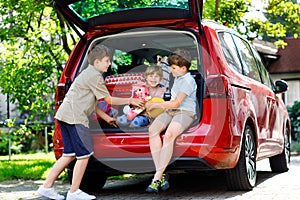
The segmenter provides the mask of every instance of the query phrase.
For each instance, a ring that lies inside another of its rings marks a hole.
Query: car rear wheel
[[[285,129],[284,140],[284,145],[283,152],[280,154],[269,158],[270,164],[270,165],[272,172],[285,172],[289,170],[290,156],[290,142],[291,140],[289,134],[288,128]]]
[[[97,192],[102,189],[107,179],[107,175],[96,172],[90,172],[86,171],[83,177],[80,187],[81,190],[88,192]],[[68,178],[71,185],[72,183],[72,171],[68,169]]]
[[[244,131],[244,132],[241,149],[239,160],[236,166],[232,169],[227,170],[226,173],[226,178],[227,188],[230,190],[247,190],[245,191],[252,190],[256,183],[257,170],[256,172],[256,153],[257,155],[256,145],[253,132],[250,126],[247,125]]]

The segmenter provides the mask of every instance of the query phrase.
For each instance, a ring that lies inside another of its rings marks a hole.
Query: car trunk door
[[[153,26],[173,26],[177,24],[185,24],[185,27],[189,25],[200,29],[200,25],[202,14],[203,4],[203,0],[164,0],[160,1],[156,0],[139,0],[129,1],[119,0],[115,1],[107,0],[55,0],[54,5],[58,12],[63,15],[66,20],[71,26],[77,34],[82,35],[81,32],[98,31],[106,31],[110,29],[121,29],[121,28]]]

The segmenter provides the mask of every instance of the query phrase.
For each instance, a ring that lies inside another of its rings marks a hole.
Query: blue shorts
[[[70,124],[60,121],[59,122],[64,146],[63,155],[64,156],[76,156],[77,159],[90,157],[94,153],[93,150],[93,143],[91,137],[90,132],[88,128],[81,124]]]

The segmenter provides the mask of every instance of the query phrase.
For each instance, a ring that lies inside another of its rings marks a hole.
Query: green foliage
[[[127,65],[131,65],[132,57],[133,56],[129,54],[120,50],[116,50],[114,57],[114,61],[115,63],[118,67]]]
[[[291,35],[295,38],[299,37],[300,31],[300,5],[294,1],[288,0],[270,0],[269,3],[263,12],[267,20],[263,21],[255,16],[247,17],[246,19],[245,15],[252,7],[252,0],[209,0],[204,3],[203,16],[204,18],[211,19],[218,21],[218,22],[236,30],[238,32],[246,37],[250,40],[259,37],[265,40],[273,42],[279,47],[285,48],[286,44],[283,40],[286,37]]]
[[[2,22],[0,25],[0,38],[1,42],[0,51],[1,51],[0,70],[1,75],[0,80],[0,87],[2,93],[10,95],[10,102],[19,104],[18,108],[20,112],[26,111],[30,112],[29,121],[43,121],[47,115],[53,113],[53,95],[55,91],[55,86],[61,72],[63,64],[68,56],[61,43],[66,34],[64,24],[60,24],[55,11],[52,7],[52,1],[36,1],[32,0],[20,1],[1,0],[0,5],[1,5],[0,16]]]
[[[300,30],[300,6],[298,3],[294,3],[290,1],[275,0],[271,0],[268,7],[267,8],[267,12],[269,21],[276,21],[280,20],[281,24],[290,32],[291,32],[296,39],[299,36]]]
[[[299,155],[300,151],[300,142],[295,143],[295,146],[292,146],[294,152],[295,150]]]
[[[289,117],[290,115],[291,125],[292,139],[296,141],[299,140],[300,136],[300,101],[295,101],[292,107],[289,107],[288,109]]]
[[[11,153],[14,154],[24,153],[35,152],[39,150],[44,150],[45,146],[44,142],[45,140],[44,130],[47,128],[47,130],[52,129],[49,126],[36,123],[37,124],[23,124],[19,125],[15,124],[14,120],[8,118],[4,125],[5,128],[0,130],[0,155],[9,155],[9,140],[11,143]],[[48,132],[48,142],[53,136],[53,130]],[[51,149],[53,143],[49,142],[46,150]]]
[[[124,9],[124,8],[128,9],[129,8],[139,8],[143,7],[145,8],[150,6],[167,7],[176,7],[187,8],[188,4],[187,5],[187,0],[181,0],[183,1],[177,0],[178,1],[166,0],[138,0],[140,1],[132,0],[112,0],[106,1],[90,0],[86,0],[84,1],[79,1],[75,3],[72,4],[72,8],[78,15],[84,19],[89,19],[93,17],[95,17],[102,14],[110,13],[116,11],[120,11]]]
[[[203,5],[203,19],[207,19],[214,20],[218,17],[214,15],[216,14],[215,11],[216,13],[215,7],[216,9],[215,4],[216,6],[215,1],[216,0],[207,0],[209,1],[205,1]]]
[[[267,21],[262,21],[257,18],[253,18],[249,20],[249,28],[252,33],[255,33],[254,37],[261,35],[267,40],[274,42],[278,47],[285,48],[286,44],[283,40],[287,35],[291,35],[295,38],[298,38],[300,31],[300,5],[289,0],[270,0],[265,12],[266,12]]]
[[[251,1],[252,0],[228,0],[224,1],[221,1],[220,5],[219,6],[219,12],[218,19],[221,24],[224,24],[231,28],[236,28],[239,32],[239,26],[244,23],[243,18],[243,17],[248,10],[249,5],[250,7]]]
[[[0,155],[7,155],[9,151],[9,139],[11,142],[11,152],[14,153],[20,153],[23,145],[18,141],[22,141],[23,139],[23,137],[19,134],[17,134],[23,130],[18,129],[20,130],[15,131],[13,127],[14,125],[14,120],[12,119],[7,119],[5,122],[7,129],[6,127],[7,132],[3,131],[0,131]]]

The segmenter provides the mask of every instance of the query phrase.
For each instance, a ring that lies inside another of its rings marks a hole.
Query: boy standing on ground
[[[88,117],[95,110],[98,115],[102,116],[105,113],[96,106],[99,99],[103,98],[106,103],[116,105],[131,104],[137,106],[143,106],[143,100],[139,99],[111,97],[105,85],[105,83],[101,73],[106,72],[111,64],[110,60],[111,56],[109,49],[101,44],[91,49],[88,55],[89,66],[79,74],[71,86],[55,116],[59,123],[61,129],[64,146],[63,156],[57,160],[52,169],[44,184],[40,186],[37,192],[41,195],[49,198],[63,200],[64,196],[60,195],[54,190],[53,185],[55,181],[60,174],[68,165],[72,161],[76,158],[77,159],[73,170],[73,175],[71,187],[67,194],[67,200],[76,199],[80,199],[84,200],[95,199],[96,197],[88,194],[80,190],[79,187],[87,166],[90,156],[93,155],[93,145],[88,127],[89,123]]]
[[[168,62],[170,65],[172,75],[175,77],[174,83],[171,90],[171,100],[159,103],[146,102],[146,107],[150,110],[154,108],[163,108],[167,110],[156,118],[150,126],[149,129],[149,140],[150,148],[156,171],[153,180],[146,190],[149,192],[157,192],[160,190],[166,190],[169,186],[168,179],[164,172],[170,161],[173,153],[174,145],[176,138],[191,125],[195,118],[196,112],[196,92],[197,86],[194,79],[188,71],[191,64],[191,57],[188,51],[184,50],[178,50],[168,57]],[[162,142],[160,135],[164,129],[166,131]]]

